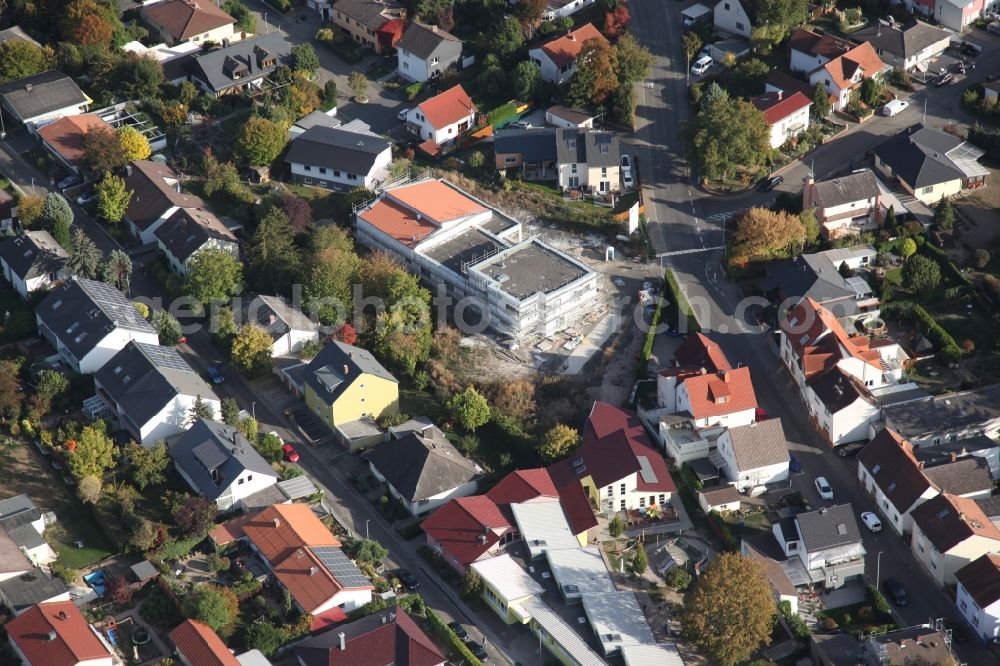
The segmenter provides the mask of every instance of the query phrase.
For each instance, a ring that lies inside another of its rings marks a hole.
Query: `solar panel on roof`
[[[644,482],[649,483],[656,483],[658,480],[656,474],[652,468],[647,456],[636,456],[640,465],[640,474]]]
[[[206,441],[194,447],[192,451],[196,459],[204,465],[207,470],[214,470],[223,464],[226,460],[226,456],[214,442],[210,441]]]
[[[189,364],[180,355],[176,349],[155,345],[140,343],[135,343],[155,366],[162,369],[170,369],[185,372],[193,372]]]
[[[318,492],[317,488],[309,478],[305,476],[301,476],[279,482],[277,485],[286,496],[292,500],[310,496]]]
[[[338,547],[330,546],[322,546],[309,548],[316,557],[341,585],[349,588],[371,586],[370,582],[362,573]]]

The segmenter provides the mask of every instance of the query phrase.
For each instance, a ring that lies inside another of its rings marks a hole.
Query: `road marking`
[[[726,211],[728,212],[717,213],[707,217],[706,220],[708,221],[717,223],[722,222],[726,222],[733,218],[737,215],[738,211]]]
[[[691,249],[671,251],[657,254],[658,258],[675,256],[691,254],[712,251],[722,250],[726,246],[712,246],[714,247],[691,248]]]

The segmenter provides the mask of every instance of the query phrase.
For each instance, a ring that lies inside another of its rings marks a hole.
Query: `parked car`
[[[860,516],[862,521],[867,528],[874,533],[881,531],[882,526],[880,521],[876,514],[869,511],[861,512]]]
[[[982,52],[982,46],[966,41],[962,42],[961,49],[962,54],[973,58],[979,56]]]
[[[898,114],[908,108],[908,102],[896,99],[898,100],[893,100],[884,105],[882,111],[882,115],[891,117]]]
[[[1000,34],[1000,22],[992,22],[987,27],[987,31],[996,34]]]
[[[488,653],[483,645],[474,641],[469,640],[465,642],[467,647],[477,659],[484,660],[488,659]]]
[[[862,442],[847,444],[837,447],[837,452],[840,457],[852,457],[858,454],[861,450],[867,444]]]
[[[945,72],[937,81],[935,86],[941,87],[951,82],[954,78],[954,74],[950,72]]]
[[[404,568],[400,568],[395,571],[393,575],[399,580],[408,591],[415,591],[420,587],[420,583],[410,571]]]
[[[207,373],[212,383],[217,384],[221,384],[225,382],[225,377],[221,370],[216,366],[208,366]]]
[[[62,190],[79,185],[83,183],[83,181],[81,177],[77,175],[71,175],[64,178],[57,183],[57,188]]]
[[[285,443],[282,448],[283,454],[286,460],[293,463],[298,463],[300,458],[299,455],[292,445],[288,443]]]
[[[466,641],[469,636],[467,631],[461,623],[457,622],[452,622],[448,624],[448,625],[460,640]]]
[[[793,453],[789,453],[789,470],[793,473],[801,473],[802,469],[801,463]]]
[[[908,604],[907,594],[905,588],[895,579],[891,577],[887,577],[882,583],[882,587],[885,594],[897,607],[902,607]]]
[[[714,63],[713,59],[709,56],[702,56],[691,66],[690,73],[697,76],[700,76],[704,74],[711,68]]]
[[[398,112],[397,117],[400,122],[405,122],[407,115],[411,109],[409,108],[405,108]]]
[[[76,201],[79,205],[83,205],[87,204],[96,199],[96,191],[90,190],[82,193],[77,197]]]
[[[821,476],[816,478],[814,483],[817,491],[821,498],[824,500],[832,501],[834,498],[833,490],[827,481],[826,478]]]
[[[772,190],[783,182],[783,176],[777,175],[769,178],[764,181],[760,186],[760,190],[764,192],[768,192]]]

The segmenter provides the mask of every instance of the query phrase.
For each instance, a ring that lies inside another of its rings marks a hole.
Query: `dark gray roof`
[[[139,582],[143,582],[152,578],[156,577],[159,573],[155,566],[148,560],[144,560],[131,566],[130,568],[136,578]]]
[[[178,395],[199,396],[207,400],[217,399],[211,388],[174,348],[152,345],[130,341],[125,347],[111,358],[95,375],[95,380],[135,425],[142,427]]]
[[[796,521],[800,537],[807,552],[813,552],[824,549],[853,544],[861,542],[861,534],[851,504],[843,504],[796,515]]]
[[[797,541],[799,537],[796,525],[796,521],[794,515],[779,519],[779,529],[785,542]]]
[[[977,505],[991,521],[1000,519],[1000,495],[993,495],[988,497],[980,498],[974,500]]]
[[[318,324],[309,319],[305,314],[296,309],[283,298],[279,296],[269,296],[260,295],[250,298],[243,298],[244,307],[242,322],[254,322],[263,327],[275,341],[292,330],[301,331],[318,331]]]
[[[869,168],[845,176],[824,181],[815,182],[812,187],[815,204],[821,208],[828,208],[842,205],[879,196],[880,192],[875,175]]]
[[[422,436],[412,433],[382,444],[364,456],[378,472],[401,496],[410,501],[427,499],[458,487],[480,476],[481,471],[476,464],[464,457],[448,440]]]
[[[572,128],[558,128],[557,133],[557,155],[559,163],[586,163],[588,167],[619,166],[621,157],[618,138],[610,132]]]
[[[214,500],[228,490],[233,481],[245,471],[271,477],[277,482],[277,475],[266,460],[255,450],[250,442],[234,428],[223,423],[200,419],[169,446],[169,453],[174,462],[194,485],[194,490],[209,499]]]
[[[0,30],[0,44],[13,40],[20,41],[25,41],[41,48],[41,44],[35,40],[26,33],[17,25]]]
[[[915,439],[933,434],[972,428],[996,419],[1000,418],[1000,385],[992,385],[986,387],[953,393],[949,393],[933,396],[925,400],[915,401],[883,408],[883,419],[887,426],[895,430],[908,439]]]
[[[5,238],[0,244],[0,256],[15,274],[24,280],[31,279],[60,271],[68,258],[68,254],[46,230],[28,231],[16,236]]]
[[[324,400],[331,405],[356,378],[366,373],[396,382],[396,378],[377,361],[371,353],[367,350],[337,341],[332,341],[326,345],[309,364],[305,377],[306,382],[311,386],[319,398]],[[346,366],[347,374],[343,374]]]
[[[792,258],[773,261],[766,265],[767,276],[780,291],[783,298],[799,299],[808,296],[822,305],[827,306],[832,302],[837,301],[838,316],[850,316],[858,311],[854,292],[847,287],[843,277],[830,262],[822,258],[822,253],[801,255]]]
[[[392,2],[380,2],[376,0],[337,0],[333,6],[334,11],[340,12],[350,18],[373,30],[378,29],[394,16],[405,16],[405,5]]]
[[[285,161],[346,171],[355,174],[369,174],[376,163],[378,156],[391,148],[391,142],[371,132],[357,132],[336,128],[321,126],[312,126],[293,140],[286,156]]]
[[[555,161],[557,157],[556,142],[556,130],[552,128],[506,128],[497,131],[494,136],[494,149],[496,154],[521,154],[523,160],[531,162],[540,161]]]
[[[341,120],[335,116],[329,115],[319,110],[315,110],[295,121],[294,126],[304,131],[318,125],[328,127],[337,127],[343,124]]]
[[[32,524],[42,517],[42,511],[24,494],[0,501],[0,527],[16,545],[29,550],[44,545],[45,541]]]
[[[219,92],[235,86],[243,85],[248,81],[270,73],[286,62],[290,54],[290,45],[277,30],[267,34],[236,42],[226,47],[195,56],[190,65],[192,74],[208,84],[212,90]],[[274,65],[264,68],[261,64],[264,57],[274,56]],[[234,69],[244,69],[245,75],[238,79],[234,79],[231,74]]]
[[[788,463],[789,459],[786,435],[780,418],[773,418],[752,424],[728,429],[739,471],[745,471],[782,463]]]
[[[78,360],[82,359],[102,341],[109,333],[118,328],[140,333],[155,334],[155,330],[136,310],[130,301],[113,286],[105,283],[74,277],[50,293],[36,308],[36,316],[62,343]]]
[[[827,409],[834,414],[854,403],[857,399],[865,397],[860,388],[850,377],[839,368],[835,366],[829,370],[808,379],[807,383]]]
[[[0,84],[0,95],[8,106],[23,120],[32,118],[64,108],[87,104],[89,100],[71,78],[55,70],[50,70],[32,76]]]
[[[1000,448],[1000,443],[984,435],[978,435],[958,440],[947,440],[935,445],[925,445],[913,448],[913,453],[918,461],[924,462],[925,466],[929,467],[949,460],[952,454],[959,458],[978,452],[985,454],[990,450]]]
[[[204,209],[179,208],[157,228],[154,234],[163,245],[179,262],[184,263],[207,243],[214,241],[236,245],[236,238],[215,215]]]
[[[16,613],[26,609],[38,603],[45,602],[65,593],[70,589],[58,578],[50,576],[37,566],[30,571],[0,582],[0,590],[5,598],[12,606],[12,610]]]
[[[987,461],[980,457],[969,456],[955,461],[924,468],[924,475],[944,492],[960,496],[991,490],[994,484]]]
[[[963,141],[944,132],[917,124],[897,134],[875,147],[874,152],[880,160],[892,168],[895,175],[903,180],[913,188],[920,188],[963,178],[964,173],[944,154],[964,143]]]
[[[878,54],[887,53],[902,58],[911,58],[926,48],[945,39],[949,39],[949,33],[942,29],[934,27],[920,21],[914,21],[904,26],[900,24],[893,25],[883,20],[876,20],[864,28],[851,34],[849,38],[859,44],[869,41]]]
[[[462,46],[462,40],[436,26],[427,25],[414,21],[406,29],[401,39],[397,44],[397,49],[404,49],[423,60],[427,60],[438,51],[440,47],[447,44],[451,45],[451,53],[460,55]]]

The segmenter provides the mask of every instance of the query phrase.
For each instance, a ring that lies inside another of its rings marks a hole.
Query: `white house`
[[[156,345],[159,339],[157,332],[138,312],[129,300],[113,286],[105,283],[74,277],[52,291],[35,309],[36,321],[40,334],[55,347],[60,358],[76,372],[83,374],[93,374],[131,341]]]
[[[732,35],[738,35],[746,39],[750,39],[753,26],[753,21],[744,4],[750,6],[750,0],[720,0],[715,4],[713,18],[715,27],[721,32]]]
[[[1000,554],[985,554],[956,571],[956,605],[961,615],[973,632],[985,643],[1000,635]]]
[[[719,427],[738,427],[754,423],[757,404],[749,370],[746,366],[710,373],[699,368],[669,368],[660,372],[657,379],[658,405],[672,414],[689,413],[694,428]]]
[[[69,255],[46,230],[28,230],[19,235],[5,238],[0,243],[0,264],[4,277],[14,288],[23,299],[27,299],[34,292],[47,289],[60,280],[66,277],[65,265]]]
[[[305,344],[319,341],[319,325],[280,296],[259,295],[249,299],[242,299],[245,304],[242,321],[256,323],[265,329],[273,339],[272,356],[291,356],[300,351]]]
[[[916,69],[926,69],[926,63],[946,50],[951,40],[951,35],[948,31],[917,20],[902,24],[878,19],[862,29],[851,33],[851,39],[858,43],[869,41],[885,64],[908,71]]]
[[[813,208],[824,237],[833,239],[846,235],[855,235],[876,229],[883,223],[883,217],[880,186],[873,172],[869,169],[863,169],[844,176],[818,182],[811,176],[807,176],[803,190],[803,209]]]
[[[762,94],[752,99],[751,103],[761,112],[770,129],[770,144],[772,148],[779,148],[786,142],[804,132],[809,127],[811,100],[801,92],[797,91],[787,96],[781,91]]]
[[[239,256],[239,247],[235,235],[212,213],[202,208],[179,208],[158,226],[154,233],[159,249],[163,252],[172,271],[182,276],[187,274],[191,260],[200,252],[210,249],[222,250],[238,260]]]
[[[406,116],[407,130],[425,141],[439,146],[451,144],[462,134],[474,126],[477,112],[477,108],[460,84],[455,86],[423,102],[409,111]]]
[[[204,203],[199,197],[181,192],[180,177],[171,168],[163,164],[147,160],[136,160],[126,167],[125,186],[132,194],[124,214],[124,220],[128,225],[130,232],[143,244],[158,244],[155,231],[180,208],[204,208]]]
[[[411,81],[422,82],[437,77],[450,67],[460,65],[463,46],[462,40],[434,25],[427,25],[414,20],[406,29],[402,37],[397,43],[397,70],[401,76]]]
[[[228,511],[240,508],[250,508],[243,503],[246,499],[275,485],[279,478],[271,466],[236,428],[216,421],[198,418],[188,429],[169,445],[168,451],[179,474],[195,492],[215,502],[219,511]]]
[[[547,124],[552,125],[558,128],[573,128],[592,129],[595,117],[592,113],[579,109],[559,105],[555,105],[546,109],[545,120]]]
[[[188,0],[160,0],[141,9],[141,17],[159,36],[163,41],[169,45],[188,41],[201,44],[208,42],[222,44],[224,40],[239,40],[242,35],[234,30],[235,19],[212,2],[192,2]]]
[[[391,142],[372,132],[367,125],[357,120],[339,127],[313,126],[293,139],[284,160],[289,164],[293,180],[298,184],[314,185],[344,191],[360,187],[371,190],[388,177],[388,168],[392,160]]]
[[[772,526],[772,532],[785,555],[790,558],[798,557],[797,567],[810,583],[822,585],[826,589],[840,588],[847,583],[861,580],[864,573],[864,558],[866,553],[852,504],[842,504],[796,515],[794,519],[794,530],[786,532],[783,522]]]
[[[856,45],[850,41],[831,34],[815,32],[804,28],[797,28],[789,38],[788,43],[790,54],[789,68],[794,72],[809,73],[853,49]]]
[[[940,491],[921,471],[922,466],[914,456],[912,445],[889,428],[885,428],[858,453],[858,481],[871,497],[883,519],[899,536],[912,532],[912,521],[911,512],[917,507],[938,495]]]
[[[869,78],[880,77],[886,68],[870,44],[866,42],[819,67],[809,75],[809,82],[814,85],[822,84],[828,93],[836,98],[833,108],[837,110],[844,110],[850,101],[854,91],[860,87],[864,79]]]
[[[593,4],[596,0],[549,0],[541,18],[546,21],[553,21],[559,18],[570,16]]]
[[[43,537],[44,530],[55,521],[54,514],[43,512],[24,494],[0,500],[0,533],[5,534],[33,567],[46,567],[57,559],[57,554]]]
[[[612,132],[579,129],[575,128],[558,128],[555,137],[557,179],[559,187],[563,190],[581,190],[586,192],[603,194],[620,191],[621,187],[621,150],[618,138]]]
[[[913,529],[911,548],[915,557],[940,587],[954,584],[956,571],[985,554],[1000,552],[1000,530],[993,524],[974,500],[942,493],[912,511]]]
[[[723,469],[728,480],[739,490],[747,490],[773,483],[785,481],[789,478],[789,456],[786,438],[780,417],[741,426],[728,428],[718,437],[716,450],[724,463]]]
[[[99,370],[94,376],[96,393],[106,404],[123,429],[139,443],[149,446],[183,432],[191,420],[192,409],[199,399],[217,415],[221,414],[221,402],[210,387],[174,348],[134,341],[129,343]]]
[[[72,78],[54,70],[51,70],[17,80],[0,83],[0,105],[16,120],[26,125],[30,132],[35,132],[37,128],[64,116],[85,113],[92,100],[80,90]]]
[[[569,80],[576,71],[576,61],[588,41],[595,40],[606,44],[605,38],[592,24],[588,23],[565,35],[553,39],[529,51],[529,59],[540,68],[542,80],[557,84],[561,84]]]

